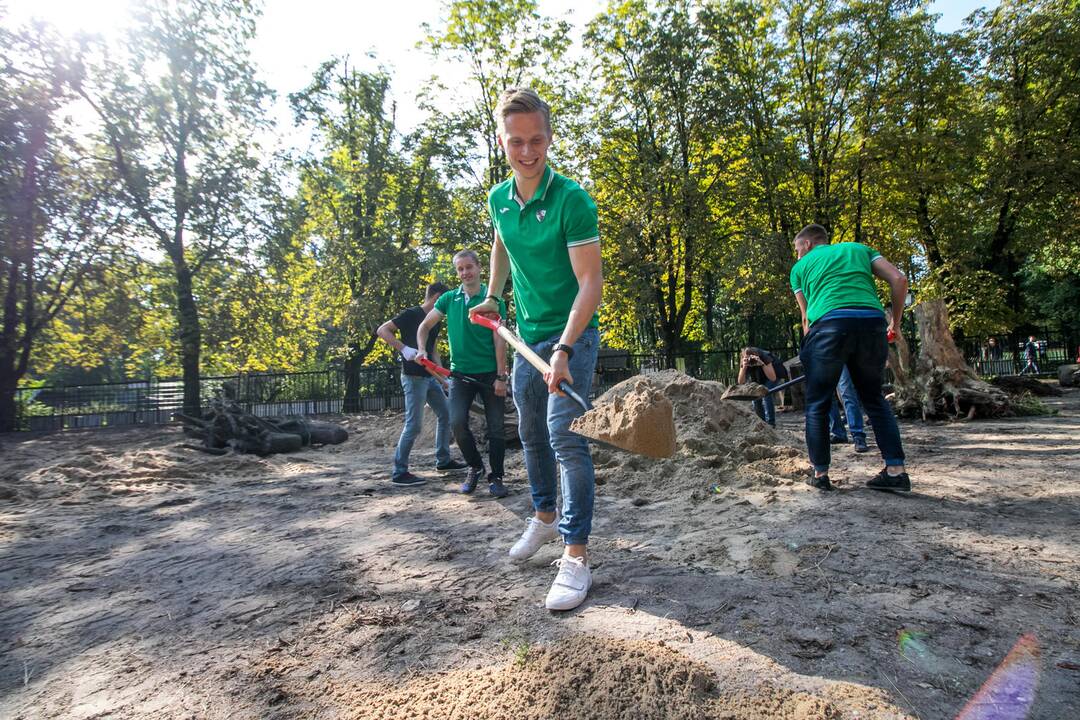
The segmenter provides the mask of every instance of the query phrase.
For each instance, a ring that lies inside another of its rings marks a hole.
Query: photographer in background
[[[754,347],[747,347],[742,350],[740,361],[740,367],[737,384],[742,384],[750,381],[758,383],[771,389],[788,378],[788,371],[780,358],[764,350]],[[751,402],[758,416],[771,426],[775,428],[775,407],[772,394]]]

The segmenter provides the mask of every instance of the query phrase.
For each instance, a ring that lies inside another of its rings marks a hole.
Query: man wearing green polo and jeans
[[[505,153],[514,176],[490,190],[487,206],[495,229],[490,265],[490,297],[469,312],[496,313],[508,273],[512,278],[519,334],[532,350],[549,361],[552,371],[544,376],[519,355],[515,357],[512,386],[535,513],[508,555],[519,562],[532,556],[544,544],[561,536],[566,544],[557,575],[546,598],[546,608],[565,611],[582,604],[592,583],[586,552],[593,514],[594,471],[587,440],[569,430],[569,424],[584,411],[557,390],[560,382],[567,381],[580,396],[588,397],[595,366],[599,341],[597,310],[601,298],[602,277],[597,210],[592,198],[577,183],[554,172],[545,162],[551,141],[550,109],[532,90],[515,88],[504,91],[497,106],[498,142]],[[556,509],[559,486],[561,482],[562,506],[561,520]]]
[[[866,486],[883,491],[907,491],[911,488],[900,434],[893,411],[881,392],[888,349],[888,334],[898,335],[908,280],[879,253],[862,244],[849,242],[830,244],[828,233],[822,225],[810,224],[795,236],[795,248],[799,259],[790,272],[791,286],[803,317],[804,337],[800,353],[805,379],[805,435],[814,475],[807,483],[824,492],[834,489],[828,474],[830,465],[829,414],[842,371],[847,368],[859,399],[870,420],[885,466]],[[888,318],[883,310],[875,286],[875,276],[889,284],[892,306]]]
[[[417,332],[418,348],[427,348],[427,334],[445,318],[451,354],[450,405],[450,426],[457,444],[469,466],[467,477],[461,487],[461,493],[471,494],[485,471],[483,459],[478,450],[475,438],[469,427],[469,409],[478,393],[481,397],[485,410],[489,461],[492,470],[487,477],[490,495],[501,498],[509,494],[503,483],[505,444],[503,425],[505,413],[504,400],[507,388],[506,343],[496,332],[469,321],[469,309],[483,303],[487,294],[487,287],[480,282],[479,257],[471,250],[463,250],[454,255],[453,262],[461,284],[457,289],[443,294],[419,326]],[[505,305],[499,301],[500,316],[505,318]],[[424,357],[425,353],[419,350],[418,357]]]

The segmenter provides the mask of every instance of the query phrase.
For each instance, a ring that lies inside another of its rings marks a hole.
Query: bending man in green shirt
[[[461,487],[461,493],[471,494],[486,470],[469,425],[469,408],[478,393],[481,397],[485,408],[489,461],[492,470],[487,477],[490,495],[501,498],[509,494],[503,483],[504,470],[505,440],[503,427],[505,411],[504,399],[507,389],[506,343],[498,334],[469,320],[469,309],[482,303],[487,295],[487,287],[480,282],[479,258],[473,250],[462,250],[453,257],[454,266],[461,283],[459,287],[440,296],[417,330],[418,358],[424,357],[428,333],[445,318],[451,355],[451,369],[449,406],[450,424],[456,443],[469,466],[467,477]],[[504,306],[500,300],[498,312],[505,318]]]
[[[489,191],[488,208],[495,231],[490,263],[489,299],[470,312],[495,312],[509,274],[512,278],[519,334],[541,357],[550,358],[551,372],[545,378],[520,356],[515,358],[512,384],[534,509],[521,538],[510,550],[510,558],[520,561],[531,557],[543,544],[562,536],[565,546],[558,573],[546,598],[547,609],[569,610],[582,604],[592,583],[586,552],[593,511],[594,471],[587,440],[569,430],[570,422],[584,411],[556,390],[560,381],[565,380],[582,396],[588,396],[595,367],[599,341],[597,313],[603,285],[596,205],[588,194],[575,182],[554,172],[545,162],[552,137],[549,107],[530,89],[511,88],[502,93],[496,113],[499,146],[504,150],[514,176]],[[561,520],[555,506],[561,482],[562,505]]]
[[[819,224],[805,226],[794,238],[798,259],[790,273],[791,286],[803,316],[804,336],[800,356],[806,379],[805,402],[806,441],[815,476],[810,484],[821,490],[833,490],[828,474],[830,463],[829,414],[841,374],[846,366],[861,403],[869,418],[886,467],[866,484],[872,489],[907,492],[912,487],[904,465],[905,458],[898,427],[891,407],[882,394],[883,375],[888,352],[888,332],[898,335],[908,284],[903,274],[876,251],[859,243],[830,244],[827,231]],[[876,276],[890,285],[892,311],[888,321],[878,298],[874,280]]]

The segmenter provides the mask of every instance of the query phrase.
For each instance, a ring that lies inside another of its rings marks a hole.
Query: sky
[[[292,124],[286,96],[304,87],[319,64],[332,57],[348,55],[360,69],[375,69],[382,64],[392,73],[392,91],[397,104],[399,127],[408,131],[424,119],[414,100],[417,90],[435,72],[446,81],[462,80],[465,73],[455,67],[433,67],[431,58],[415,45],[425,36],[420,23],[427,22],[437,27],[443,0],[375,0],[265,0],[252,55],[262,77],[279,96],[271,112],[286,137],[286,144],[295,146],[310,134],[290,131]],[[7,0],[10,22],[20,23],[34,16],[56,25],[63,32],[73,34],[79,31],[109,35],[117,34],[125,25],[129,0]],[[578,31],[606,5],[602,0],[539,0],[541,14],[569,20]],[[931,12],[940,13],[938,28],[943,31],[955,31],[969,14],[980,7],[997,5],[997,0],[937,0],[929,4]]]

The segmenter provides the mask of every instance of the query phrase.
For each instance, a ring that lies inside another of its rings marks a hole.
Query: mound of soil
[[[343,706],[356,708],[351,717],[360,720],[544,720],[559,717],[581,720],[662,720],[779,719],[822,720],[840,717],[832,704],[817,696],[764,685],[761,697],[752,692],[720,693],[711,669],[659,643],[576,636],[551,647],[522,649],[515,658],[500,668],[457,671],[415,679],[403,685],[371,684],[341,692],[335,699]]]

